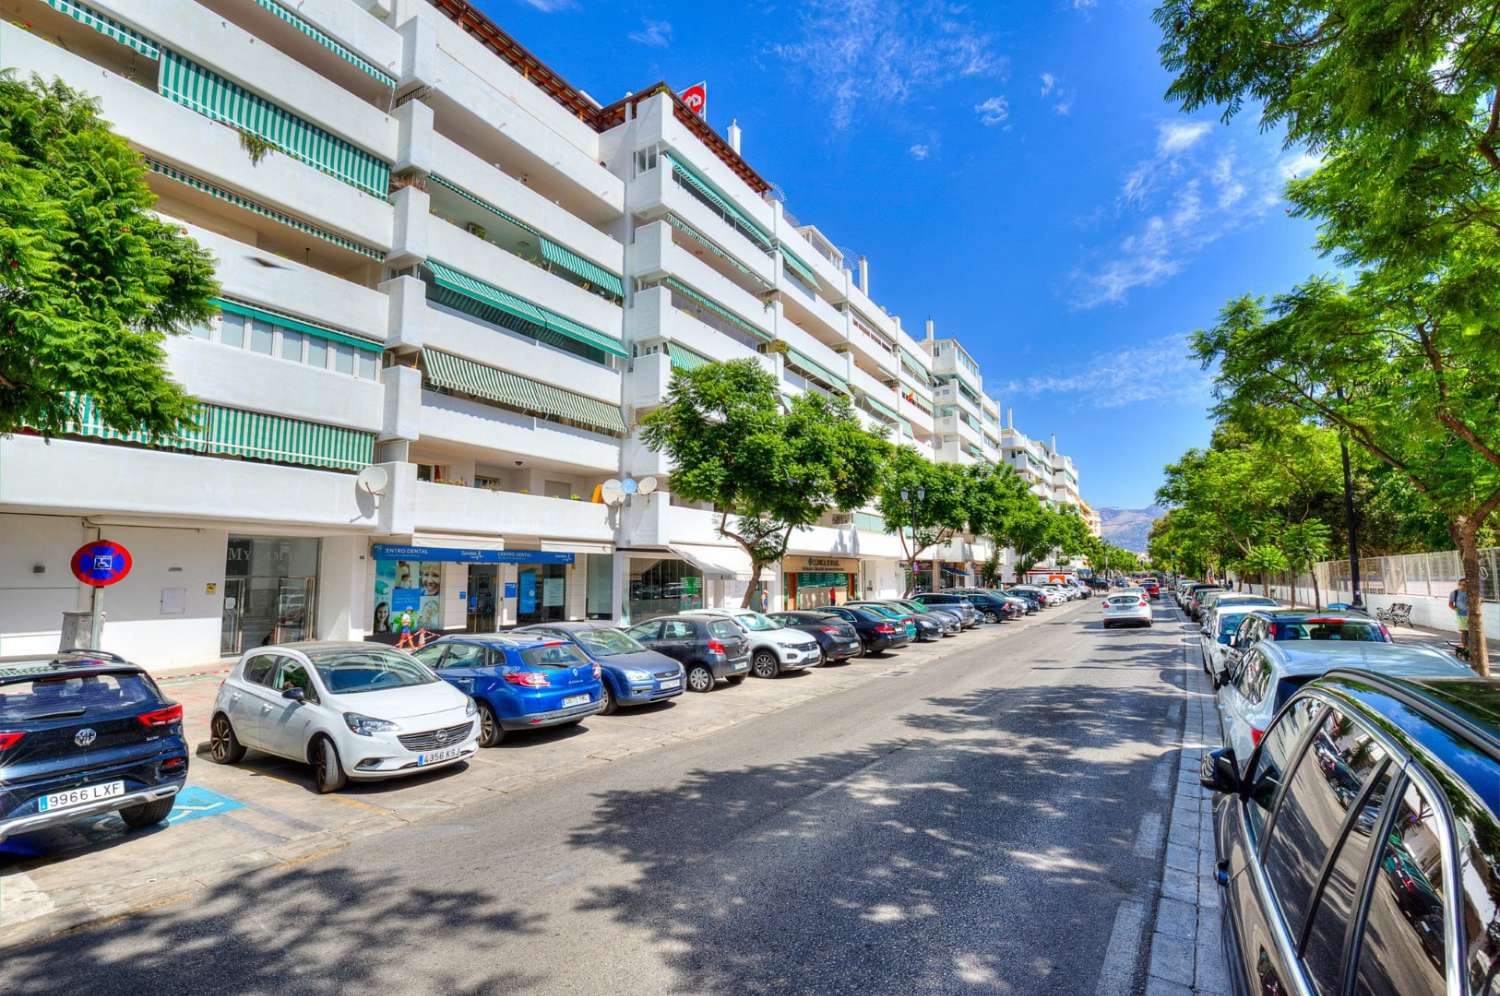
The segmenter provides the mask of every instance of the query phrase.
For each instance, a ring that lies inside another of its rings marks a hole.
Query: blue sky
[[[1170,80],[1158,62],[1149,0],[1045,0],[966,4],[941,0],[806,0],[784,3],[595,3],[590,0],[478,0],[488,14],[566,78],[605,104],[662,79],[679,88],[707,79],[710,123],[722,131],[733,116],[744,130],[744,156],[783,191],[788,209],[853,255],[870,257],[872,295],[920,339],[925,318],[935,318],[939,336],[958,336],[982,364],[989,393],[1014,410],[1017,427],[1075,457],[1085,498],[1097,506],[1142,507],[1150,502],[1164,464],[1208,438],[1208,378],[1185,357],[1184,335],[1212,322],[1223,302],[1240,293],[1272,294],[1329,265],[1311,252],[1312,227],[1288,217],[1279,193],[1286,177],[1306,174],[1311,162],[1246,116],[1225,127],[1212,112],[1185,116],[1161,98]]]

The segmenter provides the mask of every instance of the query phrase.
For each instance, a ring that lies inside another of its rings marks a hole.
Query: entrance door
[[[226,579],[222,612],[221,647],[221,655],[239,655],[242,651],[242,614],[244,610],[245,579],[232,577]]]
[[[496,605],[497,567],[493,565],[471,565],[468,569],[467,594],[467,631],[473,633],[491,633],[496,631]]]
[[[311,610],[314,603],[314,578],[284,578],[279,580],[276,608],[276,624],[273,637],[275,642],[282,643],[306,640],[312,638],[312,625]]]

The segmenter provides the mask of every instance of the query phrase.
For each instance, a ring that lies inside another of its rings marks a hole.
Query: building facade
[[[845,392],[866,424],[941,461],[1010,463],[1012,440],[970,354],[954,339],[914,338],[870,296],[868,262],[846,259],[819,230],[790,216],[741,153],[738,127],[722,137],[660,85],[605,107],[570,85],[492,22],[457,0],[210,0],[150,5],[121,0],[0,0],[0,67],[61,80],[99,99],[104,118],[142,154],[159,211],[213,254],[221,287],[218,317],[167,345],[173,375],[203,404],[200,428],[173,440],[119,435],[93,420],[88,397],[65,437],[0,437],[0,654],[55,649],[65,612],[86,609],[90,593],[71,578],[68,557],[85,540],[108,537],[132,549],[133,573],[106,593],[105,647],[157,668],[192,665],[272,641],[386,636],[404,611],[430,630],[479,630],[563,618],[633,619],[690,606],[738,603],[749,581],[749,559],[719,533],[717,515],[671,495],[669,464],[640,443],[637,420],[664,400],[673,369],[749,357],[777,378],[783,393]],[[869,509],[800,532],[759,596],[769,606],[813,606],[851,597],[898,594],[904,584],[899,541]],[[1081,503],[1071,462],[1040,452],[1039,497]],[[990,555],[984,543],[957,541],[935,559],[965,567]],[[597,500],[611,479],[631,493],[617,505]]]

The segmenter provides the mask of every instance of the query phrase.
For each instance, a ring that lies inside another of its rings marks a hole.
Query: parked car
[[[1316,641],[1284,642],[1262,641],[1245,652],[1230,678],[1219,686],[1217,696],[1225,744],[1233,748],[1237,758],[1248,758],[1278,711],[1299,688],[1334,668],[1355,668],[1385,675],[1427,677],[1472,677],[1472,669],[1445,653],[1424,645],[1365,642]]]
[[[165,697],[144,669],[114,654],[100,651],[65,651],[56,654],[0,657],[0,838],[65,825],[115,812],[134,830],[166,820],[186,779],[189,752],[183,734],[183,707]]]
[[[952,608],[959,612],[965,628],[972,628],[978,625],[984,618],[982,611],[969,596],[947,592],[915,594],[910,600],[928,608]]]
[[[415,657],[383,645],[371,643],[302,642],[259,647],[244,654],[219,686],[210,727],[211,758],[220,764],[236,764],[249,748],[312,765],[318,792],[337,792],[349,779],[368,780],[390,778],[465,762],[476,753],[480,733],[479,710],[470,690],[459,690]]]
[[[1334,612],[1313,610],[1269,609],[1257,607],[1247,614],[1219,657],[1223,667],[1210,674],[1222,680],[1234,668],[1239,657],[1244,651],[1262,641],[1334,640],[1348,642],[1393,642],[1389,631],[1384,624],[1361,613]]]
[[[1210,678],[1227,671],[1235,650],[1230,645],[1243,621],[1255,608],[1247,606],[1243,607],[1231,604],[1217,609],[1206,618],[1200,632],[1203,668]]]
[[[543,624],[521,627],[510,632],[514,636],[528,635],[545,640],[563,640],[571,642],[600,667],[604,703],[600,710],[602,714],[614,714],[619,708],[663,701],[683,694],[686,687],[684,668],[681,663],[657,651],[648,648],[620,629],[602,620]]]
[[[1160,583],[1155,579],[1149,579],[1142,582],[1141,587],[1143,587],[1150,599],[1160,599],[1161,591]]]
[[[1496,894],[1500,855],[1500,682],[1488,678],[1402,678],[1338,669],[1299,690],[1282,709],[1255,752],[1240,758],[1228,747],[1204,756],[1200,778],[1215,793],[1213,824],[1229,990],[1241,993],[1364,993],[1394,996],[1494,996],[1500,964],[1500,921]]]
[[[902,615],[910,617],[916,627],[916,639],[920,642],[936,641],[959,632],[962,627],[962,622],[956,614],[934,612],[917,603],[894,599],[883,599],[858,604],[871,605],[880,605]]]
[[[954,594],[967,599],[979,613],[983,622],[991,624],[998,624],[1008,618],[1013,618],[1013,610],[1009,608],[1006,597],[991,592],[985,589],[973,588],[951,589],[944,594]]]
[[[1184,608],[1190,618],[1196,621],[1200,618],[1200,609],[1198,600],[1201,595],[1209,591],[1224,591],[1223,587],[1216,585],[1195,585],[1189,591],[1186,597]]]
[[[1273,609],[1280,608],[1282,604],[1273,599],[1255,595],[1228,593],[1211,593],[1217,596],[1202,606],[1200,614],[1199,626],[1200,634],[1206,637],[1218,632],[1219,628],[1215,620],[1220,612],[1238,610],[1243,614],[1256,609]]]
[[[742,683],[750,670],[750,641],[742,629],[732,621],[724,618],[676,615],[653,618],[628,627],[626,633],[645,646],[679,662],[685,669],[687,689],[704,694],[713,689],[720,677],[733,686]]]
[[[918,625],[916,615],[880,601],[859,601],[847,603],[850,607],[862,609],[884,618],[902,630],[912,642],[921,639],[922,627]]]
[[[1228,590],[1206,590],[1199,593],[1197,597],[1198,620],[1201,624],[1205,617],[1219,605],[1232,603],[1270,607],[1279,607],[1282,603],[1273,598],[1248,592],[1236,592]]]
[[[901,611],[909,612],[915,616],[928,616],[939,626],[942,636],[956,636],[963,630],[963,613],[955,606],[927,606],[914,601],[903,599],[886,599],[881,602]]]
[[[843,619],[855,628],[861,643],[864,655],[869,656],[910,644],[913,638],[907,632],[904,626],[900,626],[884,615],[868,609],[846,606],[827,606],[823,611]]]
[[[1105,597],[1101,606],[1103,617],[1103,628],[1110,629],[1117,625],[1130,625],[1150,627],[1153,625],[1153,613],[1147,596],[1142,592],[1121,592],[1113,593]]]
[[[750,673],[761,678],[774,678],[786,673],[805,669],[817,665],[822,658],[818,643],[805,633],[779,626],[762,614],[748,609],[697,609],[683,614],[711,616],[730,620],[740,627],[749,639],[751,660]]]
[[[1019,599],[1025,603],[1027,614],[1033,614],[1045,607],[1045,601],[1039,592],[1019,586],[1001,589],[1002,593],[1011,598]]]
[[[821,664],[826,665],[850,659],[863,652],[858,632],[851,623],[835,615],[820,611],[790,611],[767,613],[768,618],[782,627],[807,633],[817,642],[821,653]]]

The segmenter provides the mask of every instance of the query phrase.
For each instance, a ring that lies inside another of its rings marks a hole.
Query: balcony
[[[608,543],[614,541],[614,530],[609,520],[609,507],[586,500],[571,500],[442,483],[417,482],[415,524],[418,530],[482,534],[507,534],[531,537],[568,539]]]
[[[666,222],[656,222],[636,229],[631,261],[632,275],[635,279],[649,281],[674,276],[690,287],[749,323],[767,340],[773,337],[774,329],[771,311],[764,302],[709,266],[674,242]]]
[[[674,301],[681,300],[683,304],[700,307],[688,298],[677,298],[672,288],[658,285],[637,292],[626,315],[626,324],[630,341],[636,343],[658,339],[667,339],[685,346],[691,351],[714,361],[726,361],[749,358],[756,359],[767,372],[775,373],[775,365],[769,356],[757,352],[760,340],[710,313],[693,313],[677,306]]]
[[[607,435],[469,400],[424,390],[419,423],[421,441],[463,446],[470,457],[487,462],[511,459],[520,456],[562,463],[578,474],[615,472],[619,465],[620,441]]]
[[[657,166],[638,175],[630,187],[630,209],[632,213],[651,221],[661,220],[669,213],[674,214],[732,257],[733,261],[722,264],[731,268],[740,267],[750,272],[733,277],[760,288],[771,288],[775,279],[775,258],[744,235],[740,230],[724,221],[720,214],[705,204],[674,178],[671,167],[659,161]]]

